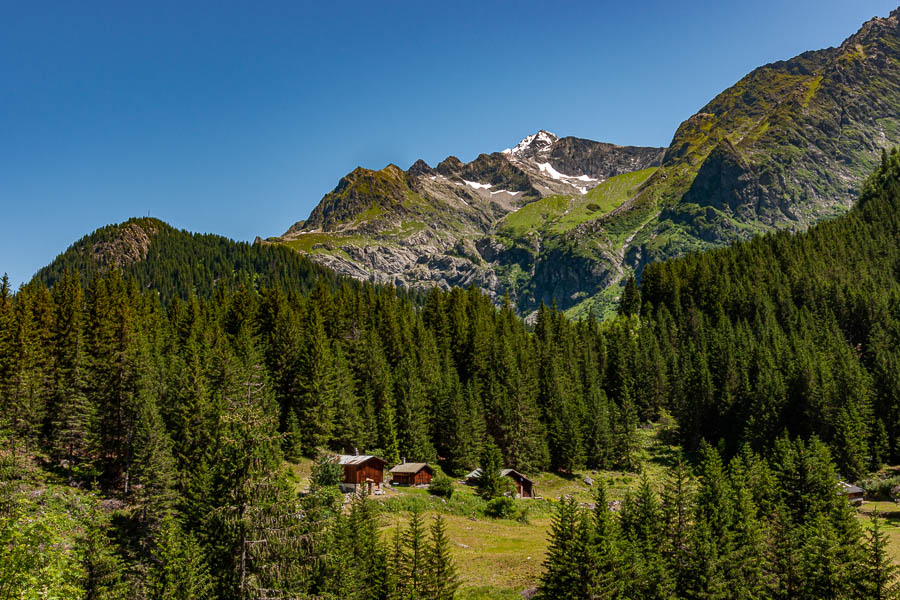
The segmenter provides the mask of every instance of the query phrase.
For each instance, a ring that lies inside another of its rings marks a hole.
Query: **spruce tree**
[[[586,561],[586,543],[583,525],[584,517],[575,499],[570,496],[560,500],[552,521],[550,535],[550,543],[543,565],[544,570],[542,574],[537,597],[543,600],[582,600],[586,597],[584,593],[584,586],[589,583],[583,576],[583,569],[590,568]]]
[[[452,600],[460,584],[456,568],[450,555],[449,540],[447,536],[445,521],[441,515],[435,515],[431,528],[431,536],[429,545],[426,551],[427,576],[423,589],[423,597],[436,600]]]
[[[400,538],[399,550],[394,559],[394,568],[397,574],[396,578],[398,597],[414,599],[424,598],[427,583],[428,547],[425,526],[420,511],[412,511],[410,515],[410,519],[407,527],[403,532]]]
[[[867,536],[868,550],[865,567],[865,574],[861,583],[860,595],[873,600],[892,600],[900,597],[900,585],[898,585],[898,573],[900,569],[890,558],[887,553],[888,539],[882,528],[882,521],[877,509],[873,510]]]
[[[298,364],[299,396],[297,403],[297,409],[304,453],[311,457],[317,448],[326,447],[331,438],[334,415],[336,408],[337,374],[334,359],[319,311],[315,304],[310,304],[304,329],[304,341]]]
[[[85,393],[86,383],[86,358],[83,337],[83,322],[84,296],[76,275],[66,272],[53,290],[53,295],[56,317],[53,324],[52,339],[54,351],[52,381],[45,429],[55,458],[66,463],[69,480],[74,480],[80,463],[90,463],[97,446],[95,431],[96,409]]]
[[[476,483],[477,494],[486,500],[490,500],[503,495],[509,488],[508,479],[500,475],[503,468],[502,457],[499,449],[493,441],[489,439],[484,445],[479,466],[480,471]]]
[[[153,600],[187,600],[195,598],[212,598],[214,586],[202,551],[196,540],[189,534],[184,531],[172,515],[168,513],[163,520],[155,542],[153,567],[149,575],[149,597]]]

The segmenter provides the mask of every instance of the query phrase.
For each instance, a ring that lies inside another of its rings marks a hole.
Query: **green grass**
[[[621,280],[620,281],[606,288],[597,294],[588,298],[565,311],[566,317],[571,320],[577,320],[583,318],[587,318],[592,311],[594,317],[602,321],[617,315],[618,301],[624,286]]]
[[[537,586],[542,569],[542,563],[547,550],[550,526],[554,508],[560,497],[570,495],[584,503],[593,502],[593,488],[584,483],[583,479],[586,474],[596,481],[606,481],[610,499],[622,499],[639,484],[640,474],[620,471],[595,471],[585,470],[568,476],[552,473],[533,474],[537,492],[543,499],[517,500],[517,507],[527,509],[527,522],[483,518],[484,501],[475,495],[472,488],[455,481],[453,498],[449,501],[429,495],[424,488],[392,488],[383,496],[375,496],[370,501],[378,504],[383,535],[389,540],[397,526],[404,527],[408,521],[409,511],[419,509],[428,522],[437,513],[444,515],[453,558],[462,582],[458,598],[472,600],[503,600],[519,598],[522,591]],[[666,469],[675,463],[679,450],[663,440],[657,427],[638,429],[643,470],[657,490],[661,489]]]
[[[572,229],[585,222],[595,219],[608,213],[617,208],[636,194],[640,186],[656,171],[658,167],[652,167],[643,170],[618,175],[604,181],[590,190],[587,194],[579,198],[574,199],[570,210],[554,222],[550,229],[556,233],[561,233]]]
[[[339,235],[328,233],[304,233],[299,235],[294,239],[277,242],[294,250],[310,253],[317,252],[326,252],[325,248],[314,248],[314,246],[324,246],[328,248],[335,248],[341,244],[353,238],[345,238]]]
[[[500,599],[516,597],[521,591],[537,585],[542,568],[542,562],[546,552],[550,521],[549,517],[534,520],[526,524],[504,520],[471,519],[467,517],[452,515],[445,517],[452,556],[461,580],[460,598]],[[404,527],[408,521],[408,514],[394,514],[384,518],[384,539],[389,539],[397,526]],[[434,512],[427,512],[422,514],[429,523]]]
[[[521,238],[534,231],[546,234],[559,234],[567,232],[584,223],[599,218],[620,206],[637,193],[638,188],[657,170],[656,166],[639,171],[618,175],[601,183],[582,196],[549,196],[526,205],[500,220],[496,229],[502,234],[514,238]]]
[[[505,216],[498,224],[498,230],[509,237],[518,238],[524,237],[530,232],[543,230],[549,222],[553,221],[564,214],[568,210],[573,199],[571,196],[553,195],[541,199],[526,205],[516,211]]]

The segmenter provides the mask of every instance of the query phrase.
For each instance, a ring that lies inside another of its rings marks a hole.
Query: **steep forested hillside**
[[[2,535],[10,539],[39,513],[56,524],[44,532],[79,541],[69,585],[87,587],[102,575],[108,589],[137,589],[142,597],[168,597],[157,590],[199,588],[191,593],[224,598],[258,597],[267,586],[297,595],[370,598],[352,582],[382,576],[378,594],[396,583],[374,531],[345,524],[328,485],[299,501],[281,461],[329,450],[365,449],[394,463],[401,459],[433,461],[455,475],[478,465],[483,451],[497,445],[502,463],[528,473],[548,469],[566,473],[582,467],[637,469],[635,432],[640,423],[674,415],[679,439],[690,454],[702,449],[707,439],[726,459],[753,450],[772,460],[789,438],[821,438],[790,452],[819,456],[810,468],[832,479],[828,448],[843,476],[855,478],[886,461],[898,461],[900,328],[900,153],[886,154],[850,214],[797,235],[780,232],[725,249],[650,266],[640,287],[628,284],[617,320],[569,322],[558,310],[541,306],[533,331],[507,305],[500,309],[476,289],[431,290],[420,307],[390,287],[334,285],[318,277],[308,294],[289,277],[268,287],[239,281],[186,296],[163,305],[152,272],[138,275],[121,259],[118,268],[96,271],[87,284],[66,270],[50,289],[37,280],[13,294],[5,282],[0,289],[0,392],[5,476]],[[67,571],[24,551],[13,564],[29,577],[37,567]],[[69,496],[55,485],[97,491],[102,504]],[[43,508],[77,506],[71,520],[55,522]],[[841,536],[839,513],[827,517]],[[355,555],[335,553],[346,546],[359,549]]]
[[[231,287],[241,283],[250,287],[275,286],[288,290],[309,291],[317,279],[336,280],[332,271],[321,267],[303,257],[280,248],[267,245],[238,242],[217,235],[192,233],[174,228],[158,219],[148,218],[134,218],[124,223],[103,227],[79,240],[36,274],[35,279],[50,287],[61,279],[66,270],[79,273],[82,283],[87,284],[95,275],[117,268],[128,276],[133,277],[141,288],[151,288],[158,292],[163,303],[167,304],[176,296],[184,298],[194,295],[208,298],[216,287]]]
[[[732,449],[745,440],[763,448],[784,430],[803,436],[816,435],[832,443],[844,473],[857,477],[869,463],[898,459],[900,395],[900,204],[900,155],[895,151],[882,157],[882,167],[866,182],[857,207],[845,217],[824,223],[799,236],[781,232],[724,249],[649,266],[640,289],[642,326],[652,328],[664,347],[675,338],[673,350],[679,361],[667,360],[670,376],[672,409],[678,413],[685,441],[692,447],[701,438],[725,440]],[[636,313],[637,296],[623,310]]]

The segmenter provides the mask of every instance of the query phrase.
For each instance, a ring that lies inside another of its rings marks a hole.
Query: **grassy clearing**
[[[858,512],[858,518],[864,527],[868,529],[871,523],[870,518],[873,511],[877,508],[880,518],[883,519],[882,524],[882,529],[888,538],[888,553],[894,562],[900,564],[900,505],[891,501],[866,501]]]
[[[550,517],[533,520],[527,524],[504,520],[488,520],[452,515],[447,515],[445,519],[453,557],[462,583],[460,593],[461,598],[495,599],[516,597],[522,590],[535,586],[539,578],[546,549],[550,522]],[[386,516],[383,532],[386,539],[390,539],[396,526],[405,527],[408,521],[408,513],[399,513]],[[428,521],[435,513],[427,512],[423,514]]]
[[[584,477],[589,476],[596,482],[605,481],[610,499],[621,499],[639,484],[640,474],[620,471],[593,471],[587,470],[569,475],[542,473],[533,475],[537,493],[544,499],[516,500],[517,507],[526,511],[526,522],[485,518],[483,512],[485,502],[475,494],[472,488],[456,481],[452,498],[448,500],[432,496],[424,488],[390,488],[385,495],[373,497],[370,501],[377,504],[385,538],[390,538],[397,526],[405,527],[411,510],[419,510],[428,521],[437,513],[444,515],[451,544],[451,551],[462,581],[459,598],[466,600],[502,600],[519,598],[522,591],[537,586],[547,548],[549,531],[554,508],[560,497],[571,495],[585,504],[593,501],[593,487],[584,483]],[[643,470],[657,489],[661,488],[666,469],[676,462],[679,448],[665,442],[658,428],[639,429]]]
[[[608,287],[599,293],[586,299],[565,311],[566,317],[571,320],[578,320],[582,318],[587,318],[592,311],[594,317],[602,321],[612,317],[617,314],[618,302],[624,286],[621,281]]]

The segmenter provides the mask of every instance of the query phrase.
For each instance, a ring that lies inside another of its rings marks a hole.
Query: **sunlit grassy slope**
[[[618,207],[636,193],[639,187],[657,169],[653,167],[644,170],[618,175],[600,183],[583,196],[549,196],[528,204],[504,217],[498,224],[497,229],[500,234],[514,238],[524,237],[532,232],[539,232],[545,235],[559,234],[570,230],[588,221],[601,217]]]

